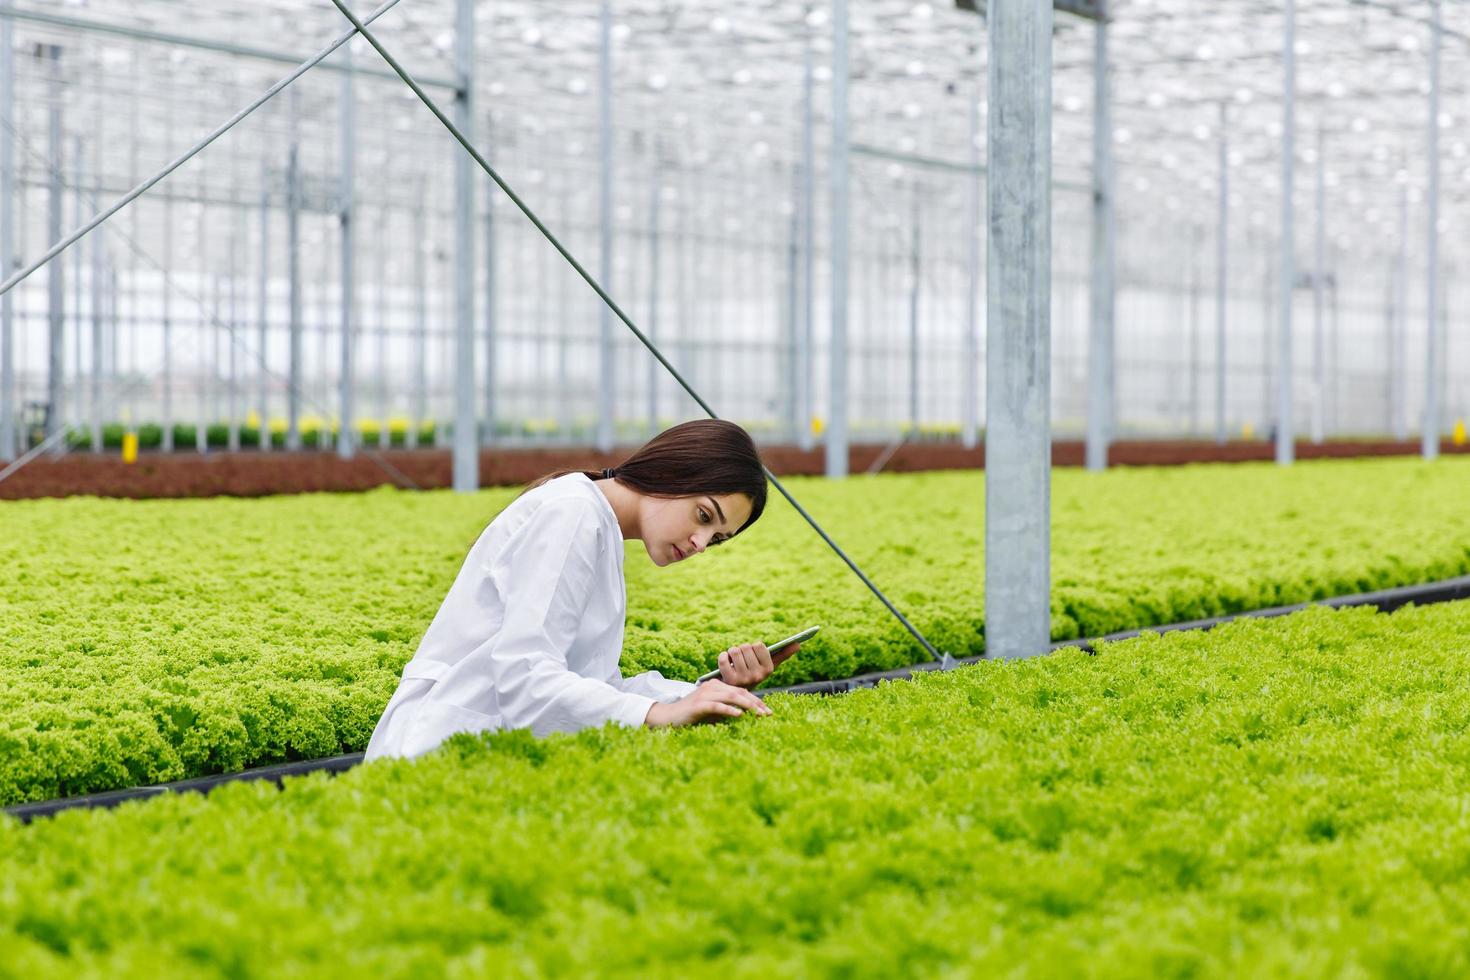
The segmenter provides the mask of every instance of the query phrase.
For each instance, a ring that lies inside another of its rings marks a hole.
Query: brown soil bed
[[[359,491],[386,484],[425,489],[449,487],[453,476],[449,450],[422,449],[363,452],[348,462],[330,452],[144,453],[135,464],[124,464],[117,454],[73,453],[58,459],[36,458],[0,483],[0,500],[83,495],[138,498],[261,495],[326,491]],[[481,486],[516,485],[558,469],[577,468],[596,469],[620,463],[630,449],[603,455],[591,449],[506,449],[481,450],[480,461]],[[1199,441],[1134,441],[1114,443],[1108,456],[1111,465],[1173,465],[1207,462],[1269,461],[1275,457],[1272,444],[1262,441],[1219,444]],[[883,471],[896,472],[984,467],[984,446],[968,450],[955,443],[903,444],[887,461]],[[1418,442],[1357,442],[1298,443],[1298,459],[1417,455]],[[761,454],[776,475],[816,475],[825,471],[822,448],[805,451],[793,446],[764,446]],[[1079,441],[1054,442],[1051,455],[1055,466],[1081,466],[1084,461],[1084,445]],[[849,469],[854,474],[865,472],[887,449],[877,444],[851,446]],[[1470,453],[1470,447],[1443,443],[1443,453]]]

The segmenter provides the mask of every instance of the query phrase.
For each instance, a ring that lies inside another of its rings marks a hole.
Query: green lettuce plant
[[[361,749],[474,539],[516,491],[409,493],[382,489],[363,494],[171,501],[72,499],[0,502],[0,677],[0,802],[11,803],[105,790]],[[1409,459],[1334,462],[1055,472],[1053,495],[1052,633],[1059,640],[1470,574],[1470,459],[1446,458],[1432,465]],[[691,562],[656,570],[635,541],[627,545],[628,617],[622,666],[691,680],[732,642],[774,640],[817,622],[826,628],[770,680],[778,685],[900,666],[924,659],[924,652],[778,496],[753,530]],[[976,471],[829,480],[792,479],[795,494],[938,647],[959,657],[984,651],[983,475]]]

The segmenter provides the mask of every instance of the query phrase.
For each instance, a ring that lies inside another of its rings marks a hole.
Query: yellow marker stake
[[[122,449],[122,459],[125,464],[132,464],[136,463],[138,451],[138,438],[136,433],[132,432],[127,432],[123,434]]]
[[[1467,430],[1465,420],[1462,418],[1456,420],[1452,434],[1452,441],[1455,446],[1462,446],[1466,444],[1467,440]]]

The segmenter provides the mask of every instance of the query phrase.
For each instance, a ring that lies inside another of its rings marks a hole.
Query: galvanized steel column
[[[1389,382],[1392,433],[1396,441],[1405,441],[1408,436],[1407,397],[1407,348],[1408,313],[1407,298],[1408,268],[1407,256],[1408,222],[1408,188],[1406,179],[1400,186],[1399,213],[1399,247],[1394,285],[1395,313],[1392,331]],[[1407,159],[1403,164],[1407,175]]]
[[[1203,243],[1203,228],[1195,224],[1190,230],[1188,293],[1189,353],[1189,409],[1188,432],[1192,438],[1199,434],[1200,396],[1200,368],[1202,357],[1202,350],[1200,314],[1200,283],[1201,279],[1200,260]]]
[[[654,167],[651,183],[649,210],[649,302],[646,323],[646,332],[651,342],[657,342],[660,280],[659,253],[660,238],[661,162],[658,158],[660,148],[656,145]],[[650,432],[658,431],[658,384],[662,370],[655,359],[649,358],[647,364],[647,375],[648,425]]]
[[[1027,0],[992,0],[989,6],[988,224],[987,341],[985,569],[986,649],[990,657],[1012,658],[1043,654],[1049,645],[1050,331],[1051,195],[1051,5]]]
[[[485,254],[484,258],[485,278],[484,296],[485,310],[484,314],[486,359],[484,370],[484,429],[480,442],[482,446],[494,445],[497,414],[497,325],[496,225],[494,211],[496,189],[492,186],[487,188],[486,212],[484,230]],[[489,159],[491,141],[487,139],[486,154]]]
[[[980,280],[980,245],[981,199],[979,108],[981,82],[978,72],[972,82],[968,110],[968,127],[969,141],[968,156],[970,171],[966,183],[966,216],[967,276],[964,364],[961,376],[962,398],[962,444],[965,449],[974,448],[978,443],[979,350],[978,295]]]
[[[799,399],[800,423],[797,434],[797,444],[803,450],[810,451],[815,443],[812,428],[813,404],[813,372],[814,286],[815,192],[814,107],[814,34],[809,28],[803,52],[803,88],[801,194],[802,310],[801,309]]]
[[[271,437],[269,418],[268,330],[269,324],[268,294],[270,222],[269,168],[263,156],[261,168],[261,196],[259,221],[260,251],[257,285],[257,307],[259,346],[259,404],[258,408],[259,422],[257,443],[260,450],[268,452],[271,448]]]
[[[1223,101],[1220,105],[1220,127],[1218,151],[1218,190],[1216,256],[1216,359],[1215,382],[1215,437],[1217,444],[1223,445],[1227,440],[1226,417],[1226,341],[1228,262],[1228,217],[1229,195],[1228,146],[1227,123],[1229,114]]]
[[[103,321],[104,317],[104,228],[98,227],[92,234],[90,243],[91,341],[92,364],[88,402],[91,425],[91,449],[99,454],[103,450],[102,387],[105,370]],[[103,135],[99,132],[93,142],[93,201],[100,200],[103,182],[102,161]],[[102,118],[100,95],[97,114]]]
[[[1440,298],[1439,289],[1438,228],[1440,185],[1439,137],[1440,69],[1442,38],[1442,0],[1431,0],[1431,28],[1427,164],[1428,168],[1426,232],[1426,374],[1424,387],[1425,395],[1420,452],[1425,460],[1433,460],[1439,456],[1440,427],[1439,316]]]
[[[1330,364],[1327,389],[1329,397],[1326,403],[1326,430],[1334,434],[1342,432],[1341,417],[1341,333],[1338,270],[1343,268],[1341,249],[1334,247],[1331,265],[1333,271],[1329,280],[1330,290],[1328,326],[1329,339],[1327,347]]]
[[[1093,155],[1091,317],[1089,342],[1088,403],[1085,453],[1087,470],[1100,471],[1106,468],[1115,415],[1115,217],[1111,149],[1112,136],[1106,16],[1095,20]]]
[[[48,321],[49,329],[47,398],[48,402],[45,430],[45,438],[53,440],[50,451],[53,456],[61,456],[66,450],[65,440],[59,436],[64,422],[63,390],[64,362],[64,262],[53,259],[48,265]],[[47,74],[49,191],[48,196],[48,242],[55,243],[61,239],[63,218],[61,90],[60,63],[60,46],[46,45],[39,50],[48,59]]]
[[[605,288],[611,288],[613,269],[613,172],[614,138],[612,119],[612,74],[611,61],[612,9],[611,0],[601,0],[599,24],[599,91],[598,95],[600,163],[599,178],[599,279]],[[599,362],[598,405],[595,438],[596,449],[604,453],[612,451],[614,443],[614,350],[611,313],[607,303],[599,303]]]
[[[799,166],[792,166],[792,186],[791,208],[788,220],[788,235],[786,255],[786,304],[787,324],[784,395],[786,400],[784,410],[791,440],[795,443],[802,428],[800,383],[801,371],[800,363],[801,345],[800,235],[801,212],[799,204],[801,175]]]
[[[910,265],[911,269],[909,315],[909,410],[910,438],[916,438],[918,433],[920,410],[919,381],[919,309],[922,272],[920,247],[921,237],[921,217],[919,181],[915,179],[912,192]]]
[[[355,410],[355,267],[354,202],[355,152],[355,101],[352,41],[341,47],[343,68],[339,90],[340,156],[339,194],[341,355],[339,384],[340,418],[337,450],[340,459],[351,460],[356,453]]]
[[[207,330],[213,343],[213,355],[208,378],[203,371],[196,372],[196,404],[195,447],[197,452],[204,454],[208,452],[207,436],[210,420],[208,406],[213,405],[218,364],[218,297],[217,280],[212,294],[213,304],[208,310],[203,308],[204,280],[209,268],[207,190],[205,184],[205,172],[202,167],[199,171],[200,178],[197,190],[198,208],[196,257],[198,262],[197,292],[200,310],[198,329],[200,335],[199,352],[201,361],[203,354],[202,336]]]
[[[81,427],[88,417],[86,394],[89,386],[84,368],[83,348],[84,312],[84,282],[87,267],[85,249],[78,248],[72,251],[71,306],[73,324],[71,349],[72,359],[72,410],[68,415]],[[73,137],[72,178],[73,218],[76,224],[82,224],[88,216],[85,210],[84,193],[85,176],[81,137]]]
[[[300,95],[298,87],[290,88],[288,121],[287,202],[289,323],[289,336],[286,450],[299,451],[302,447],[300,428],[300,400],[302,343],[302,288],[300,278],[300,240],[299,217],[301,190],[299,166],[299,139],[298,124]]]
[[[414,243],[413,253],[414,303],[415,316],[414,327],[415,364],[411,418],[406,440],[407,448],[417,448],[420,428],[428,414],[427,399],[427,306],[426,217],[427,200],[422,179],[419,184],[413,227]]]
[[[239,242],[245,238],[243,211],[239,206],[237,190],[232,186],[232,203],[235,207],[235,214],[232,219],[234,231],[229,244],[229,270],[228,314],[229,336],[227,404],[227,450],[237,453],[240,449],[240,422],[239,418],[238,377],[240,334],[238,291],[238,256]]]
[[[174,452],[174,438],[173,394],[172,291],[170,278],[173,270],[174,196],[170,188],[163,188],[163,216],[160,288],[161,321],[163,344],[161,391],[161,424],[160,447],[163,452]],[[169,146],[173,146],[173,106],[168,105],[165,123],[165,141]]]
[[[377,329],[376,360],[377,385],[376,414],[378,420],[378,434],[377,445],[380,450],[391,447],[391,433],[388,421],[391,415],[391,397],[388,380],[390,376],[388,365],[388,319],[386,293],[387,270],[386,265],[386,249],[379,242],[376,249],[375,273],[374,277],[375,307],[374,311]],[[379,228],[385,231],[390,227],[390,209],[385,205],[379,209]]]
[[[15,82],[13,43],[13,21],[6,16],[0,19],[0,277],[8,278],[15,263],[14,248],[14,221],[15,167],[13,134],[14,130]],[[14,410],[16,396],[13,342],[13,298],[8,290],[0,299],[0,460],[13,460],[17,455],[16,422]]]
[[[848,128],[848,0],[832,0],[832,128],[829,173],[831,198],[830,235],[831,271],[831,334],[829,346],[829,407],[825,446],[825,473],[830,478],[842,478],[848,474],[848,363],[847,346],[848,316]]]
[[[1229,284],[1230,186],[1230,137],[1226,133],[1226,124],[1229,120],[1229,112],[1222,100],[1220,104],[1220,152],[1219,167],[1220,199],[1217,203],[1216,225],[1214,229],[1214,442],[1225,446],[1225,320],[1226,288]]]
[[[1295,0],[1285,0],[1283,38],[1283,123],[1281,153],[1280,212],[1281,231],[1279,285],[1280,321],[1278,328],[1276,429],[1275,457],[1277,464],[1288,465],[1294,461],[1292,357],[1292,307],[1295,275],[1294,260],[1295,88]]]
[[[475,365],[474,302],[474,201],[472,160],[468,153],[455,150],[455,260],[456,332],[455,355],[455,420],[453,438],[453,490],[463,493],[476,491],[479,485],[474,389]],[[455,64],[460,85],[454,101],[454,121],[468,142],[473,143],[474,31],[474,0],[456,0]]]
[[[1324,437],[1325,416],[1324,307],[1323,278],[1325,274],[1325,131],[1319,124],[1317,139],[1315,199],[1315,233],[1313,287],[1313,396],[1311,418],[1311,439],[1314,444],[1322,444]]]

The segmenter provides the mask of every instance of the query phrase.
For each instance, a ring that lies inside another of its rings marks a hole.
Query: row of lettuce
[[[773,716],[662,733],[611,728],[536,742],[524,732],[456,739],[416,762],[377,761],[340,776],[244,784],[103,810],[71,811],[27,826],[0,818],[0,944],[15,975],[341,975],[814,975],[1463,976],[1470,972],[1470,832],[1463,802],[1470,793],[1470,602],[1383,613],[1318,608],[1283,619],[1242,621],[1208,633],[1168,634],[1020,662],[990,662],[829,700],[772,695]]]
[[[140,449],[162,449],[167,434],[175,448],[257,448],[268,438],[270,445],[281,449],[287,445],[288,419],[274,416],[262,428],[260,415],[252,410],[243,420],[232,424],[226,421],[199,422],[103,422],[94,430],[91,425],[68,426],[64,438],[69,449],[123,449],[125,436],[132,432]],[[583,415],[576,418],[530,417],[477,423],[480,438],[546,440],[587,445],[597,437],[597,418]],[[386,418],[358,418],[352,428],[361,443],[396,448],[436,445],[452,436],[453,424],[447,421],[441,429],[434,419],[416,421],[402,416]],[[851,428],[860,432],[896,433],[912,440],[950,440],[960,436],[960,425],[856,419]],[[297,421],[303,448],[329,447],[341,434],[341,421],[308,414]],[[640,441],[675,424],[678,419],[662,418],[656,421],[619,419],[615,424],[615,437],[622,443]],[[789,424],[755,420],[741,423],[758,438],[780,438],[790,434]],[[45,439],[45,418],[40,415],[26,420],[22,432],[27,449]],[[818,436],[825,428],[821,417],[813,417],[810,428]]]
[[[8,626],[0,657],[0,804],[46,799],[360,750],[473,541],[515,491],[414,494],[385,489],[364,494],[177,501],[73,499],[6,502],[0,546],[0,616]],[[1269,465],[1057,472],[1053,492],[1052,633],[1060,640],[1470,574],[1470,511],[1463,506],[1470,459],[1323,462],[1282,468]],[[813,623],[825,629],[771,680],[780,685],[900,666],[924,659],[923,651],[779,497],[753,530],[693,561],[657,570],[636,542],[628,542],[625,673],[656,668],[669,677],[694,678],[731,642],[782,637]],[[794,492],[936,646],[959,657],[984,651],[982,476],[953,472],[828,481],[792,479]]]

